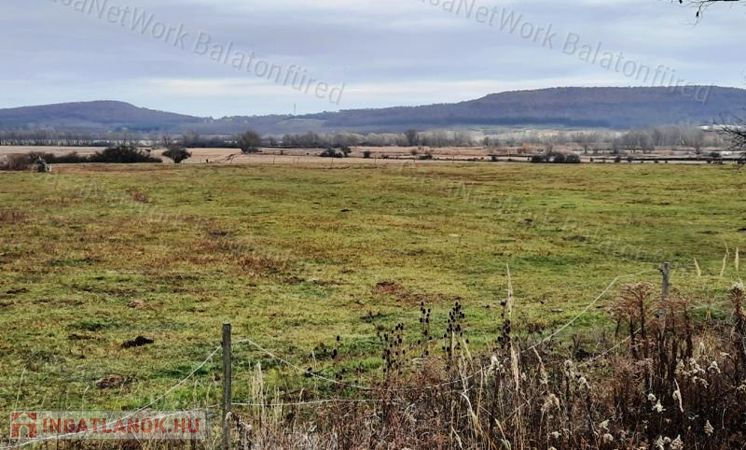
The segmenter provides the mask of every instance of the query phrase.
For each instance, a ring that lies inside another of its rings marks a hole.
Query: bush
[[[33,163],[33,161],[28,154],[10,154],[12,155],[7,155],[5,161],[0,164],[0,170],[9,171],[22,171],[29,170]]]
[[[256,132],[252,130],[248,130],[237,137],[237,143],[243,154],[255,153],[259,152],[259,148],[262,144],[262,139],[260,135]]]
[[[530,160],[531,163],[545,163],[568,164],[576,164],[582,162],[579,156],[575,154],[566,154],[555,152],[550,152],[546,154],[541,154],[532,156]]]
[[[344,148],[340,150],[337,150],[331,147],[327,147],[320,155],[321,157],[330,158],[344,158],[348,156],[350,149],[348,148]]]
[[[69,164],[84,163],[89,161],[87,157],[81,156],[74,152],[63,155],[57,155],[50,153],[45,153],[33,152],[29,154],[32,162],[34,162],[41,159],[50,164],[54,163],[57,164]]]
[[[563,164],[566,162],[566,157],[565,155],[561,153],[558,153],[554,155],[551,160],[552,163]]]
[[[69,164],[92,163],[158,163],[162,162],[160,159],[152,157],[133,146],[122,145],[120,146],[106,149],[89,156],[82,156],[74,152],[63,155],[57,155],[50,153],[33,152],[26,154],[19,154],[9,155],[4,163],[0,163],[0,170],[11,170],[16,171],[29,170],[33,167],[38,165],[40,167],[46,164]]]
[[[167,150],[163,152],[163,156],[165,156],[173,160],[177,164],[178,164],[187,159],[191,158],[192,154],[183,147],[184,146],[178,145],[171,145]]]
[[[95,154],[88,158],[88,161],[94,163],[161,163],[163,160],[151,156],[147,153],[142,151],[135,146],[131,145],[120,145],[120,146],[108,148],[102,151],[96,152]]]
[[[65,164],[75,164],[88,162],[88,158],[84,156],[80,156],[77,152],[73,152],[68,154],[59,156],[51,155],[49,159],[45,160],[50,163]]]

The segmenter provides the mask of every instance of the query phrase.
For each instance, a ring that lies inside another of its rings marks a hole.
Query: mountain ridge
[[[148,133],[159,132],[173,133],[194,131],[205,134],[233,134],[251,127],[265,134],[348,131],[399,131],[409,128],[423,129],[488,126],[492,127],[543,126],[627,129],[679,124],[702,125],[722,122],[724,117],[743,117],[746,109],[746,89],[712,86],[690,86],[690,95],[664,87],[560,87],[531,90],[516,90],[489,94],[476,99],[453,103],[362,109],[351,109],[302,115],[231,116],[215,119],[144,108],[115,100],[63,103],[0,109],[0,130],[37,129],[60,131],[128,131]]]

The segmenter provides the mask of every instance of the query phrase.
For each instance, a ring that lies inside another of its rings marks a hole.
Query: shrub
[[[566,162],[566,157],[565,155],[561,153],[557,153],[556,155],[555,153],[551,159],[551,162],[554,163],[562,164]]]
[[[575,154],[566,154],[555,152],[548,152],[550,153],[535,155],[530,158],[530,162],[535,163],[546,163],[569,164],[576,164],[581,162],[580,157]]]
[[[108,148],[102,151],[97,152],[87,159],[88,161],[94,163],[161,163],[163,160],[151,156],[147,153],[142,151],[135,146],[131,145],[120,145],[120,146]]]
[[[78,155],[77,152],[74,152],[63,155],[57,155],[50,153],[31,152],[29,156],[32,162],[34,162],[41,159],[50,164],[54,163],[57,164],[72,164],[90,162],[88,157]]]
[[[75,164],[88,162],[90,160],[84,156],[80,156],[77,152],[74,152],[63,155],[57,156],[53,155],[49,155],[50,159],[46,159],[48,163],[65,164]]]
[[[329,158],[347,158],[352,151],[349,147],[345,146],[338,149],[332,147],[328,147],[318,156]]]
[[[92,163],[158,163],[162,162],[160,159],[152,157],[133,146],[122,145],[120,146],[106,149],[87,157],[78,154],[74,152],[63,155],[57,155],[50,153],[33,152],[26,154],[19,154],[9,155],[4,163],[0,163],[0,170],[29,170],[33,167],[37,166],[40,168],[47,164],[69,164]]]
[[[9,171],[22,171],[29,170],[33,164],[33,160],[30,159],[28,154],[12,154],[6,156],[5,161],[0,163],[0,170]]]
[[[163,152],[163,156],[165,156],[173,160],[177,164],[178,164],[187,159],[191,158],[191,153],[185,149],[182,145],[171,145],[167,150]]]
[[[259,152],[259,148],[262,144],[262,140],[260,135],[256,132],[252,130],[248,130],[236,138],[239,147],[244,154],[255,153]]]

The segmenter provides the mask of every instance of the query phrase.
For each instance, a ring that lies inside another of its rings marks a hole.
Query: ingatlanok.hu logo
[[[148,412],[94,412],[90,411],[70,412],[35,411],[11,412],[10,421],[10,438],[17,441],[76,440],[206,440],[208,426],[206,413],[202,411]]]

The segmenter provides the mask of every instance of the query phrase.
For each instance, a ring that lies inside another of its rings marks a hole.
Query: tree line
[[[550,149],[557,145],[572,146],[586,154],[633,152],[647,153],[661,147],[688,148],[700,154],[706,148],[726,149],[730,145],[746,150],[746,145],[743,141],[743,127],[733,126],[709,130],[698,127],[670,126],[639,130],[620,131],[606,130],[573,131],[569,130],[509,130],[491,134],[480,131],[462,130],[451,131],[443,130],[420,131],[412,129],[397,133],[364,133],[344,132],[332,133],[310,132],[296,134],[274,135],[262,135],[251,129],[237,136],[204,136],[192,131],[179,135],[137,135],[126,133],[89,134],[82,132],[58,132],[47,130],[26,130],[0,131],[0,145],[11,146],[109,147],[123,145],[153,146],[169,149],[196,148],[239,148],[245,153],[257,152],[261,148],[306,148],[310,149],[349,148],[357,146],[378,147],[398,146],[403,147],[460,147],[515,148],[524,145],[542,146]]]

